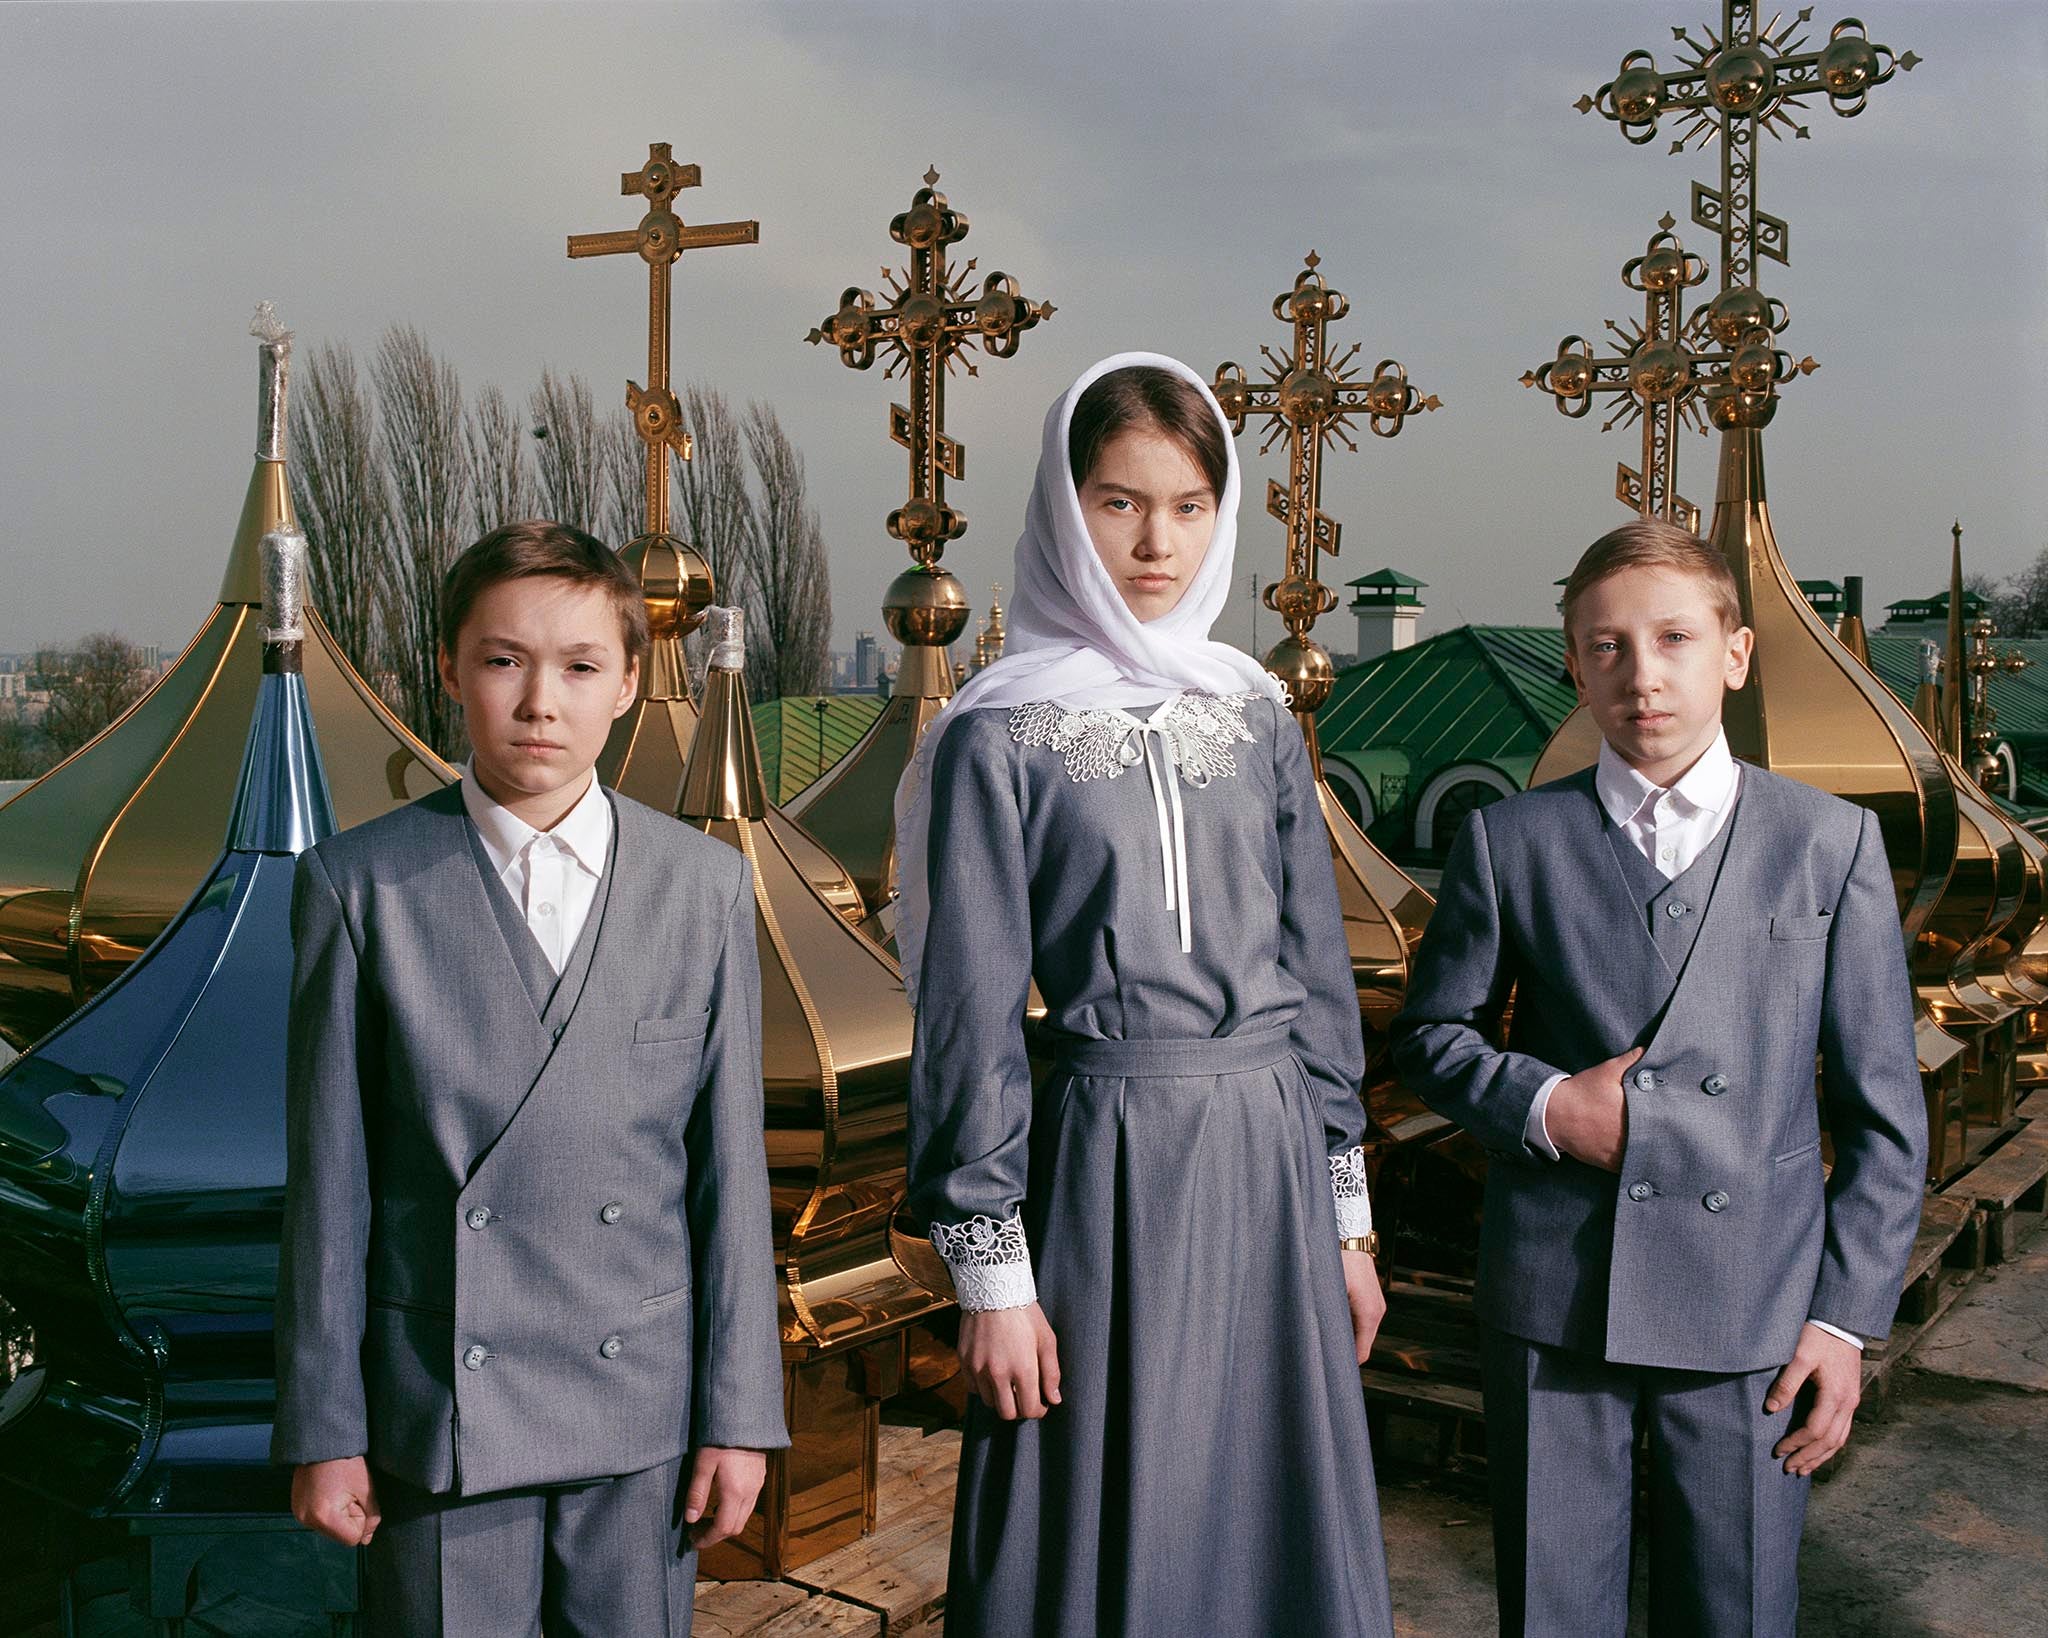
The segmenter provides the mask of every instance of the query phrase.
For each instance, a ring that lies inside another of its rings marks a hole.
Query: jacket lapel
[[[648,850],[623,835],[631,810],[612,800],[613,826],[606,867],[576,946],[542,1011],[533,1016],[539,1047],[529,1069],[505,1082],[506,1101],[493,1103],[491,1120],[478,1123],[478,1141],[471,1151],[464,1176],[472,1176],[533,1097],[575,1020],[593,977],[601,979],[614,963],[599,961],[623,942],[610,928],[616,886],[621,870],[647,858]],[[632,902],[631,884],[618,902],[623,906]]]

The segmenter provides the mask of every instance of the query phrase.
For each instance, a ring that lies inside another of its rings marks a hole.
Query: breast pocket
[[[696,1012],[661,1018],[641,1019],[634,1026],[634,1045],[639,1046],[701,1040],[708,1028],[709,1009],[703,1009]]]
[[[1832,929],[1833,917],[1826,913],[1814,914],[1774,914],[1769,921],[1769,939],[1778,942],[1803,942],[1826,939]]]

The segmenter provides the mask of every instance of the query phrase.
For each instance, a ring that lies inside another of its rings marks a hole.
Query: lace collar
[[[1233,776],[1237,771],[1233,745],[1255,740],[1245,721],[1247,709],[1260,695],[1250,692],[1226,695],[1189,691],[1168,696],[1147,719],[1115,707],[1072,708],[1053,702],[1036,702],[1013,707],[1007,720],[1012,739],[1022,745],[1047,747],[1060,752],[1071,780],[1110,779],[1146,759],[1145,743],[1154,737],[1187,784],[1200,789],[1213,778]]]

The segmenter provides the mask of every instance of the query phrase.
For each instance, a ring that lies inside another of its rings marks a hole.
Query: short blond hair
[[[1692,575],[1704,582],[1725,629],[1731,632],[1743,625],[1739,589],[1723,552],[1685,529],[1662,519],[1640,518],[1611,530],[1585,550],[1566,582],[1562,602],[1565,636],[1570,645],[1572,612],[1580,598],[1595,585],[1625,570],[1644,568],[1665,569]]]

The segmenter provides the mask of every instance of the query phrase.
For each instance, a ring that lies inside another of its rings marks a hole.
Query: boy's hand
[[[1060,1403],[1060,1373],[1055,1336],[1038,1302],[1027,1306],[962,1314],[958,1351],[965,1376],[986,1404],[1005,1420],[1044,1418],[1049,1407]]]
[[[298,1465],[294,1470],[291,1487],[291,1509],[298,1522],[348,1548],[368,1545],[381,1519],[366,1459],[360,1456]]]
[[[1622,1078],[1644,1054],[1639,1046],[1568,1077],[1554,1088],[1544,1112],[1544,1125],[1552,1143],[1562,1152],[1608,1172],[1620,1172],[1627,1134],[1627,1110]]]
[[[1355,1344],[1357,1362],[1362,1365],[1367,1359],[1386,1310],[1386,1302],[1372,1257],[1366,1252],[1346,1249],[1341,1254]]]
[[[752,1515],[765,1477],[766,1452],[742,1448],[704,1446],[696,1450],[684,1501],[684,1520],[690,1524],[691,1546],[702,1550],[737,1535]]]
[[[1789,1406],[1809,1380],[1815,1395],[1803,1421],[1774,1446],[1773,1454],[1783,1460],[1784,1472],[1797,1477],[1809,1476],[1846,1445],[1860,1397],[1862,1353],[1853,1344],[1810,1324],[1804,1325],[1792,1360],[1779,1374],[1767,1394],[1763,1407],[1774,1414]]]

